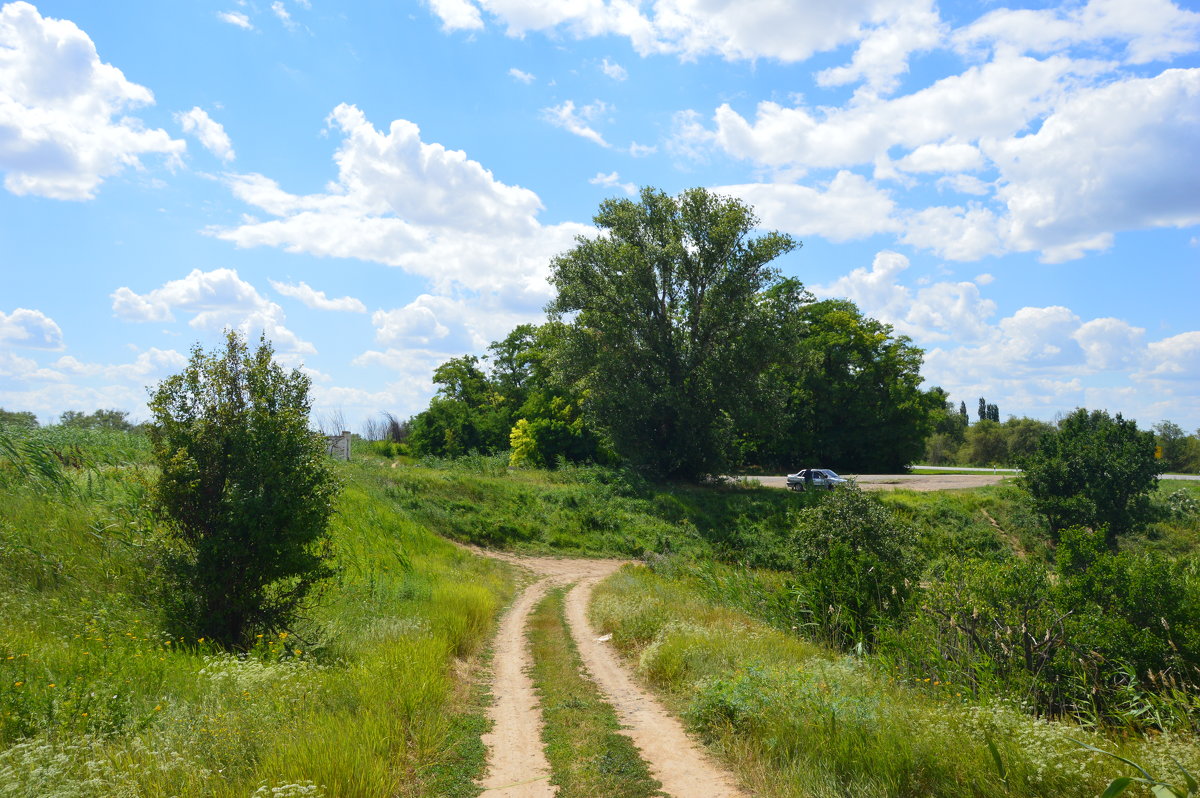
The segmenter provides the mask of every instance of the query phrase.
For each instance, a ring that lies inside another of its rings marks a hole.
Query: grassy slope
[[[145,512],[145,467],[111,468],[75,478],[86,490],[73,498],[10,486],[0,493],[0,796],[227,795],[473,795],[482,764],[480,693],[463,677],[482,653],[498,609],[512,595],[513,581],[504,566],[469,555],[392,508],[393,473],[375,464],[350,464],[342,469],[346,484],[334,529],[340,573],[299,628],[262,641],[252,657],[239,659],[213,651],[202,641],[170,639],[162,632],[150,578],[156,528]]]
[[[1200,747],[1187,738],[1108,740],[1077,726],[1032,719],[1015,703],[972,704],[954,685],[929,682],[903,685],[860,659],[836,656],[711,599],[703,582],[664,563],[658,570],[626,568],[598,587],[591,614],[599,629],[613,634],[615,643],[642,675],[739,774],[762,796],[1095,796],[1126,769],[1115,760],[1084,750],[1072,740],[1083,740],[1129,756],[1158,775],[1170,776],[1174,759],[1195,772],[1200,768]],[[1004,768],[1003,778],[987,746],[992,738]]]

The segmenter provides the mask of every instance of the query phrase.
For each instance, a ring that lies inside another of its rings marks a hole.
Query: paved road
[[[962,469],[969,473],[943,474],[924,474],[856,475],[843,474],[842,476],[854,479],[863,490],[880,490],[903,489],[919,491],[928,491],[962,489],[997,484],[1005,479],[1016,476],[1019,472],[1012,470],[998,469],[993,473],[992,469]],[[786,488],[786,476],[768,476],[754,477],[741,477],[771,487]],[[1163,475],[1163,479],[1198,481],[1200,475]]]
[[[845,478],[854,479],[863,490],[891,490],[900,488],[909,490],[924,491],[949,490],[979,487],[998,483],[1010,475],[989,473],[949,474],[904,474],[882,475],[858,475],[842,474]],[[770,487],[786,488],[786,476],[763,476],[761,477],[743,477]]]

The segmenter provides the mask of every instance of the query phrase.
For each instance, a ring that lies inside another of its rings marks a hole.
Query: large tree
[[[594,238],[579,237],[576,247],[552,261],[552,279],[559,296],[547,307],[553,318],[567,322],[560,365],[586,398],[589,411],[612,440],[618,452],[637,465],[662,476],[692,478],[726,469],[735,453],[733,415],[772,360],[773,337],[768,313],[759,298],[779,277],[769,263],[798,245],[790,236],[775,232],[752,236],[758,221],[748,205],[697,187],[674,198],[656,189],[644,188],[639,200],[607,199],[593,220],[602,232]]]

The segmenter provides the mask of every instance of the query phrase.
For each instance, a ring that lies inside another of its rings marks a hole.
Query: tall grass
[[[262,639],[250,653],[234,657],[203,640],[171,638],[164,634],[154,573],[163,531],[147,509],[146,495],[152,476],[139,462],[140,443],[107,436],[69,439],[66,449],[78,458],[53,458],[67,483],[85,489],[59,490],[49,481],[10,470],[0,497],[0,796],[246,795],[404,796],[474,795],[483,760],[479,688],[468,677],[485,646],[498,609],[512,595],[513,582],[505,566],[475,557],[430,533],[424,524],[392,506],[395,472],[364,462],[342,466],[345,485],[334,527],[338,574],[295,628]]]
[[[831,653],[704,597],[702,587],[686,575],[665,576],[644,568],[626,568],[597,587],[591,613],[599,629],[613,634],[614,643],[652,685],[660,689],[698,734],[762,796],[1097,796],[1117,775],[1137,775],[1115,760],[1080,746],[1078,740],[1122,754],[1156,773],[1174,772],[1173,759],[1194,772],[1200,761],[1200,747],[1190,738],[1165,734],[1149,738],[1110,739],[1079,726],[1036,719],[1012,702],[973,703],[956,685],[927,680],[905,683],[857,658]]]

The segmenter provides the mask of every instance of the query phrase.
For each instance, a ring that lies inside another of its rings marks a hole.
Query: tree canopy
[[[1061,420],[1057,430],[1043,434],[1035,452],[1025,460],[1022,483],[1033,499],[1036,510],[1046,517],[1055,535],[1070,527],[1081,526],[1104,531],[1110,546],[1115,548],[1119,536],[1140,529],[1150,520],[1150,493],[1156,488],[1160,466],[1155,457],[1154,433],[1138,430],[1135,421],[1125,419],[1119,413],[1114,417],[1103,411],[1080,408]]]
[[[553,319],[566,320],[561,363],[569,380],[577,384],[595,418],[621,453],[637,465],[661,475],[689,477],[718,472],[732,461],[734,433],[731,417],[772,359],[772,327],[760,295],[780,278],[771,261],[798,246],[789,236],[775,232],[752,236],[758,220],[744,203],[697,188],[675,197],[647,187],[638,200],[606,199],[594,220],[602,232],[596,238],[580,238],[576,247],[552,260],[552,281],[559,295],[548,307]]]

